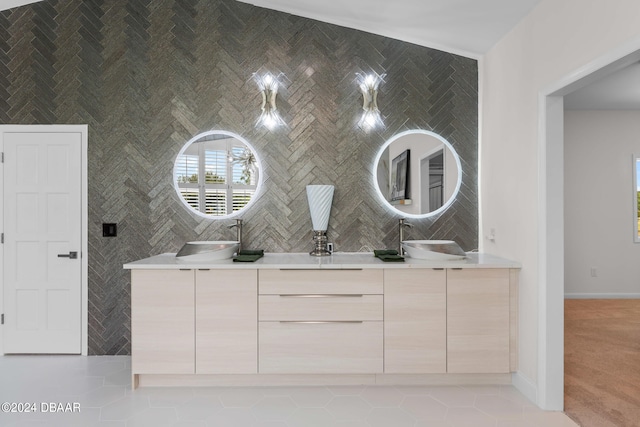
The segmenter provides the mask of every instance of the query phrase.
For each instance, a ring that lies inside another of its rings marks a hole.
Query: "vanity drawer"
[[[259,270],[259,294],[383,294],[383,269],[344,269],[328,270],[314,269],[310,270],[298,269],[284,270]]]
[[[259,320],[264,321],[354,321],[374,320],[379,321],[383,320],[383,295],[348,294],[283,294],[279,295],[259,295]]]
[[[354,374],[383,372],[383,323],[379,321],[346,323],[342,322],[307,323],[299,322],[259,322],[259,372],[270,374],[336,374],[347,373]]]

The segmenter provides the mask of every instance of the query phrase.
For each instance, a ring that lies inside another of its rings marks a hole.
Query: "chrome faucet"
[[[412,228],[414,226],[411,224],[404,221],[407,221],[403,218],[402,217],[399,221],[399,234],[398,249],[398,253],[401,255],[405,255],[405,252],[402,246],[402,241],[405,240],[404,233],[405,226],[406,227]]]
[[[241,219],[236,219],[236,224],[234,224],[227,227],[230,229],[236,227],[236,239],[239,243],[238,248],[238,253],[242,250],[242,246],[243,226],[243,220]]]

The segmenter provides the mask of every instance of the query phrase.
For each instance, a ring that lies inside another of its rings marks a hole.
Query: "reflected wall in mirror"
[[[200,216],[211,219],[229,218],[238,214],[250,205],[260,190],[261,181],[260,177],[261,169],[260,162],[253,147],[243,138],[233,133],[219,130],[215,130],[200,134],[188,141],[178,154],[174,165],[173,176],[174,186],[182,202],[191,210]]]
[[[640,243],[640,156],[633,155],[633,195],[634,219],[633,223],[634,231],[634,242]]]
[[[378,195],[385,205],[393,211],[407,217],[423,218],[439,214],[448,208],[455,198],[461,186],[461,165],[459,157],[449,142],[439,135],[426,130],[409,130],[393,136],[380,149],[374,162],[374,182]]]
[[[406,200],[410,199],[410,150],[407,149],[394,158],[391,163],[392,168],[391,171],[391,177],[389,181],[389,185],[390,189],[389,194],[389,201],[393,202],[398,201]]]

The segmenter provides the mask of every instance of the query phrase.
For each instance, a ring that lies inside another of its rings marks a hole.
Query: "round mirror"
[[[195,213],[206,218],[213,219],[233,217],[249,206],[259,192],[261,184],[260,173],[261,169],[260,162],[253,147],[241,137],[230,132],[215,130],[197,135],[185,144],[175,160],[173,175],[174,186],[182,202]]]
[[[425,218],[436,215],[446,210],[456,197],[461,185],[461,165],[459,157],[449,142],[436,133],[423,130],[411,130],[395,135],[384,144],[379,151],[374,162],[374,185],[380,198],[389,209],[405,217]]]

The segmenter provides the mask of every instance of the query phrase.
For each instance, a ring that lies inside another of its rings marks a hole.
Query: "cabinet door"
[[[384,358],[385,373],[446,373],[446,272],[442,270],[424,269],[385,269],[384,276]]]
[[[194,312],[194,270],[132,270],[131,301],[132,374],[193,374],[195,367]]]
[[[257,332],[258,328],[257,311],[257,270],[217,270],[196,271],[196,374],[230,374],[257,373]]]
[[[447,270],[447,355],[448,373],[508,373],[510,369],[510,310],[509,269],[464,269],[462,270]]]

